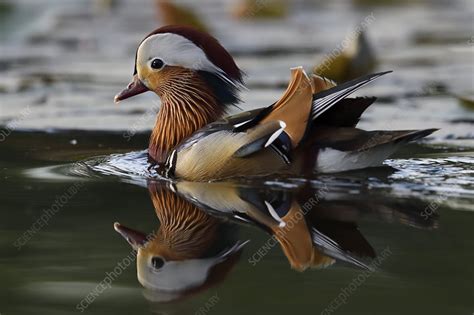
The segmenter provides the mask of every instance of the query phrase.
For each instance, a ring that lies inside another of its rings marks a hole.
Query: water
[[[372,11],[377,20],[367,33],[376,49],[380,70],[395,69],[395,73],[360,92],[380,98],[364,116],[360,126],[366,129],[442,128],[424,142],[407,145],[380,168],[343,173],[296,177],[239,178],[225,183],[199,183],[174,182],[158,177],[147,169],[146,156],[147,136],[159,103],[149,94],[115,107],[111,98],[129,81],[133,52],[137,40],[154,27],[153,14],[144,0],[138,4],[123,3],[111,11],[93,10],[92,1],[43,1],[39,4],[23,1],[5,16],[23,26],[2,31],[0,122],[5,139],[0,143],[1,267],[0,314],[65,314],[83,312],[94,314],[263,314],[311,313],[320,314],[472,314],[473,306],[474,243],[472,238],[474,181],[473,112],[459,103],[458,95],[473,95],[472,5],[469,1],[421,2],[378,5],[351,2],[311,3],[296,1],[289,17],[282,20],[244,23],[229,19],[225,14],[232,3],[206,1],[195,10],[205,18],[247,73],[250,90],[243,93],[244,109],[270,104],[282,93],[288,77],[288,68],[302,63],[308,69],[343,39],[347,31]],[[160,271],[147,273],[128,243],[116,230],[134,237],[136,242],[151,237],[140,255],[154,261]],[[190,234],[183,221],[199,227]],[[163,287],[176,289],[163,293]]]
[[[342,241],[347,254],[366,265],[376,262],[366,255],[372,250],[382,259],[354,290],[355,280],[366,269],[343,260],[325,268],[308,268],[304,271],[297,271],[298,258],[292,269],[291,258],[270,235],[265,227],[244,215],[248,222],[233,216],[227,209],[251,209],[248,205],[241,207],[229,201],[226,206],[215,206],[223,189],[216,183],[188,184],[176,183],[174,189],[189,204],[195,203],[209,215],[226,225],[217,235],[219,239],[230,232],[230,241],[210,246],[216,255],[240,242],[249,241],[215,285],[177,299],[180,294],[169,296],[145,289],[137,281],[135,264],[131,259],[131,247],[114,231],[113,223],[117,222],[147,234],[159,229],[160,224],[148,190],[163,190],[174,196],[169,182],[147,176],[144,151],[130,149],[131,153],[107,154],[109,150],[123,150],[117,142],[121,135],[109,135],[83,149],[54,148],[51,139],[60,143],[72,136],[81,140],[81,134],[66,135],[18,133],[2,146],[2,211],[3,219],[2,304],[6,313],[73,313],[83,305],[91,313],[163,312],[173,314],[190,314],[210,304],[214,313],[238,314],[244,312],[273,313],[289,312],[293,310],[327,309],[343,289],[350,290],[346,304],[338,307],[338,313],[368,312],[397,313],[404,312],[408,304],[412,313],[464,313],[470,309],[473,243],[470,238],[472,219],[472,158],[439,152],[437,157],[388,160],[388,167],[344,174],[316,176],[310,179],[294,178],[261,178],[230,184],[233,188],[272,202],[275,207],[285,199],[296,200],[301,206],[316,195],[318,203],[310,209],[308,223]],[[100,282],[113,279],[112,286],[96,297],[91,304],[80,304]],[[34,231],[34,223],[55,204],[59,206],[57,213],[48,218],[46,225],[31,235],[22,234],[27,230]],[[42,145],[51,146],[51,152],[46,155],[34,145],[39,139]],[[350,243],[355,236],[365,238],[364,245]],[[129,263],[129,268],[116,269],[119,262]],[[105,149],[96,146],[106,140],[109,147]],[[167,209],[180,211],[172,202]],[[120,275],[107,278],[115,269]],[[366,253],[361,257],[350,251]],[[62,196],[67,199],[65,203],[58,202]],[[267,212],[264,217],[271,220],[271,215]],[[162,301],[177,298],[173,303]],[[85,150],[92,158],[86,159]]]

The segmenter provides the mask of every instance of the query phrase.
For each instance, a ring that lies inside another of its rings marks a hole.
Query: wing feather
[[[361,77],[336,86],[318,93],[313,96],[313,102],[312,111],[311,115],[313,120],[314,120],[340,101],[349,95],[367,84],[388,73],[393,71],[385,71]]]

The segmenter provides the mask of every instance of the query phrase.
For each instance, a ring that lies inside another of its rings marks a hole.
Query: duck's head
[[[136,53],[134,73],[132,82],[121,92],[114,97],[117,102],[148,91],[152,91],[162,98],[172,99],[178,97],[201,97],[202,93],[206,93],[222,106],[238,102],[237,93],[242,84],[242,74],[231,56],[221,44],[211,35],[188,26],[171,25],[159,28],[145,37],[139,45]]]
[[[155,235],[149,236],[115,222],[114,228],[137,252],[137,276],[139,281],[144,287],[153,291],[151,298],[157,301],[169,301],[204,290],[223,279],[237,261],[245,242],[238,241],[231,245],[212,255],[201,256],[203,252],[190,250],[185,252],[181,249],[179,243],[174,244],[164,238],[159,232]],[[199,247],[200,244],[193,244]]]

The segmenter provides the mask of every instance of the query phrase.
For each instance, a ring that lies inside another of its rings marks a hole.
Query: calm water
[[[309,178],[247,178],[225,183],[198,183],[171,182],[150,175],[146,163],[147,134],[153,120],[157,100],[150,94],[116,107],[111,102],[113,95],[128,82],[135,43],[156,24],[145,0],[119,4],[111,12],[95,11],[92,1],[45,1],[18,1],[18,6],[2,11],[0,71],[0,134],[5,135],[0,144],[0,216],[1,246],[0,267],[0,314],[67,314],[71,313],[118,314],[473,314],[474,243],[472,229],[474,222],[474,112],[462,106],[457,96],[473,95],[473,4],[468,1],[418,1],[413,3],[376,5],[363,1],[327,3],[296,1],[289,16],[279,21],[237,22],[224,14],[232,3],[207,1],[195,10],[202,15],[247,73],[250,90],[244,92],[245,108],[268,105],[281,94],[287,80],[289,67],[302,64],[309,68],[342,40],[347,31],[372,11],[377,20],[368,32],[379,58],[378,69],[396,69],[393,75],[364,90],[362,94],[377,95],[380,100],[365,114],[360,126],[365,129],[442,128],[425,142],[408,145],[379,168],[341,174],[315,175]],[[148,239],[137,260],[131,245],[138,246]],[[143,261],[155,263],[155,269],[145,265]]]

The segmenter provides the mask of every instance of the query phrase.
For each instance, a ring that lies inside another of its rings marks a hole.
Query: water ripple
[[[412,158],[408,159],[391,159],[386,161],[384,167],[334,174],[316,174],[310,178],[269,176],[256,178],[240,178],[235,180],[243,183],[258,186],[274,187],[280,189],[295,189],[309,183],[314,188],[328,187],[335,191],[347,194],[361,194],[365,191],[389,193],[396,196],[426,198],[443,196],[469,200],[474,196],[474,156],[448,156],[446,157]],[[144,150],[92,159],[84,162],[94,176],[114,176],[124,181],[142,185],[149,179],[163,179],[148,169],[146,149]]]

